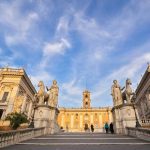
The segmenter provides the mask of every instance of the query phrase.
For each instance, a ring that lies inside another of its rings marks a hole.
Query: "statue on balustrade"
[[[115,80],[114,79],[113,84],[111,88],[111,93],[113,100],[114,106],[116,106],[122,104],[123,100],[122,99],[122,93],[121,92],[124,88],[122,90],[117,80]]]
[[[45,87],[43,81],[39,81],[38,85],[39,89],[37,93],[36,95],[35,93],[35,98],[38,103],[38,105],[44,105],[42,104],[48,105],[53,107],[57,107],[58,101],[58,96],[59,88],[57,84],[57,81],[55,80],[53,80],[53,84],[52,85],[49,89],[47,87],[47,90],[48,92],[45,91]]]
[[[38,103],[38,105],[42,105],[47,103],[48,102],[48,98],[49,96],[47,92],[45,92],[45,87],[43,81],[39,81],[38,85],[39,89],[37,93],[36,95],[35,93],[35,98],[37,99]]]
[[[125,103],[126,100],[126,103],[130,104],[131,103],[131,99],[134,94],[134,93],[131,87],[132,83],[130,79],[128,78],[126,81],[125,91],[122,93],[123,102]]]
[[[130,79],[128,79],[127,78],[125,87],[121,88],[120,85],[119,85],[117,80],[115,80],[113,81],[114,85],[113,83],[111,90],[111,94],[113,98],[114,106],[120,105],[121,104],[126,103],[130,104],[131,103],[131,99],[134,94],[135,94],[132,89],[131,86],[132,83]]]
[[[48,89],[49,95],[49,105],[53,107],[57,107],[58,103],[58,96],[59,88],[57,84],[57,81],[55,80],[53,80],[53,82],[52,86]]]

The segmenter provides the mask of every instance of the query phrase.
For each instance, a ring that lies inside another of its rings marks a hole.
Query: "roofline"
[[[143,76],[142,75],[142,80],[141,78],[140,82],[137,87],[135,92],[136,94],[139,93],[139,92],[142,87],[142,85],[143,85],[146,78],[150,72],[150,66],[148,66]]]
[[[15,73],[13,74],[9,73],[11,74],[8,73],[7,75],[13,75],[20,76],[24,78],[26,82],[29,87],[33,92],[33,93],[37,93],[37,92],[31,81],[28,76],[26,72],[23,68],[18,69],[14,68],[4,67],[5,68],[0,68],[0,71],[4,72],[3,71],[5,72],[6,70],[6,73],[10,71],[10,72],[13,71],[11,72],[16,72],[16,75]]]

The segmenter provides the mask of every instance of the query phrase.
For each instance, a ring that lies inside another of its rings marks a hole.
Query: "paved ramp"
[[[63,134],[49,135],[43,136],[35,138],[19,143],[15,145],[4,148],[1,149],[5,150],[139,150],[150,150],[150,142],[148,142],[131,137],[113,134],[92,133],[91,133],[61,133]]]

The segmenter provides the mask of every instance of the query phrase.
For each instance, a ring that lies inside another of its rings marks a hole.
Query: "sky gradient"
[[[82,92],[87,88],[91,93],[91,101],[93,107],[112,106],[112,99],[110,93],[111,86],[114,79],[118,80],[121,86],[124,86],[126,78],[130,78],[133,84],[132,85],[133,89],[136,89],[137,85],[141,79],[141,77],[147,67],[147,62],[150,62],[150,0],[0,0],[0,68],[9,65],[9,67],[19,68],[24,67],[33,84],[37,88],[38,81],[43,80],[46,86],[51,86],[53,78],[58,81],[59,89],[59,106],[70,107],[82,107]]]

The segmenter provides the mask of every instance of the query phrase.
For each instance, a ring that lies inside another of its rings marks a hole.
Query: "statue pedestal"
[[[112,112],[114,124],[114,127],[115,133],[122,134],[126,134],[126,127],[135,127],[136,122],[134,109],[133,108],[132,104],[120,104],[122,105],[115,106],[112,108]]]
[[[60,130],[60,128],[57,122],[57,119],[59,111],[57,108],[53,107],[51,107],[50,116],[50,132],[51,134],[58,133]]]
[[[57,132],[59,132],[59,127],[57,123],[57,118],[59,111],[58,109],[47,105],[38,105],[35,110],[34,120],[34,124],[35,128],[41,127],[45,127],[45,134],[53,134]]]

